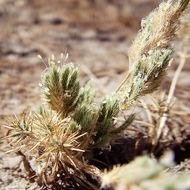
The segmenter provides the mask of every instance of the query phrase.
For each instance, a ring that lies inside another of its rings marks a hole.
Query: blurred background
[[[38,54],[42,56],[45,63],[50,55],[54,53],[56,58],[59,58],[61,53],[69,54],[68,61],[80,67],[80,77],[85,83],[89,78],[94,79],[94,85],[98,92],[98,96],[107,93],[112,92],[121,81],[127,70],[128,60],[128,48],[140,27],[140,22],[141,18],[146,16],[149,12],[159,4],[160,0],[64,0],[0,0],[0,101],[0,122],[7,116],[20,113],[29,106],[33,106],[35,102],[40,102],[40,93],[38,87],[40,80],[41,72],[45,69],[45,65],[37,57]]]

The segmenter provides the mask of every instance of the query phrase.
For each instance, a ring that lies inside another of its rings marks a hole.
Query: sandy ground
[[[0,131],[2,137],[5,133],[3,125],[7,123],[8,118],[14,114],[19,114],[28,109],[35,110],[37,104],[41,104],[40,90],[38,85],[45,66],[42,61],[37,58],[38,53],[42,56],[45,62],[52,53],[58,56],[62,53],[69,53],[69,61],[72,62],[80,68],[80,77],[83,83],[92,78],[94,86],[97,90],[98,97],[111,92],[115,89],[122,80],[126,73],[128,66],[128,49],[140,26],[140,19],[148,14],[161,1],[153,0],[110,0],[86,0],[82,1],[72,0],[7,0],[0,0],[0,99]],[[20,157],[14,155],[8,156],[0,151],[0,189],[37,189],[35,185],[28,184]],[[176,104],[178,108],[187,111],[190,107],[190,100],[188,95],[190,88],[189,78],[190,67],[187,63],[177,84],[177,90],[175,94],[178,100]],[[163,86],[164,90],[168,91],[171,79],[176,68],[177,61],[175,61],[169,72],[168,78]],[[189,116],[186,116],[184,125],[188,125],[190,121]]]

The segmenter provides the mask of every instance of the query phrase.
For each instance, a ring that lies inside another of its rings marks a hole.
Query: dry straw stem
[[[159,124],[157,128],[157,132],[155,141],[153,141],[154,146],[156,144],[157,144],[160,138],[164,127],[168,116],[169,106],[173,97],[175,90],[178,79],[181,72],[186,62],[186,57],[188,56],[184,54],[186,53],[180,54],[179,53],[180,58],[180,62],[178,67],[174,75],[174,77],[172,81],[171,85],[167,99],[165,107],[163,111],[163,113],[158,124]]]
[[[130,49],[129,54],[129,72],[127,76],[115,92],[119,93],[124,99],[124,107],[125,109],[131,105],[139,96],[144,95],[150,93],[156,89],[160,84],[162,80],[165,75],[168,66],[171,61],[171,57],[172,51],[170,47],[170,43],[174,37],[179,24],[178,23],[179,18],[184,10],[187,6],[190,0],[181,0],[175,1],[169,0],[169,1],[161,3],[159,7],[149,14],[147,18],[142,20],[141,26],[142,28],[139,32]]]

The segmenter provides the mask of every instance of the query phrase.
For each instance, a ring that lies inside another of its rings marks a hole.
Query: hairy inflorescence
[[[178,21],[182,13],[188,5],[189,0],[181,0],[175,1],[170,0],[162,3],[152,12],[144,19],[142,19],[141,25],[141,29],[137,35],[130,49],[129,54],[129,72],[125,80],[119,87],[117,91],[124,99],[124,107],[128,107],[136,101],[138,97],[152,92],[158,87],[166,74],[167,68],[171,61],[171,57],[172,51],[170,43],[174,38],[179,25]]]

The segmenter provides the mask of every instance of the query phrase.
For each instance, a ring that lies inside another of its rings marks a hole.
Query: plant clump
[[[118,88],[114,94],[105,96],[98,102],[96,102],[95,92],[89,82],[83,87],[78,79],[79,70],[72,65],[63,60],[63,55],[61,55],[61,60],[55,60],[54,55],[49,59],[47,67],[40,84],[43,98],[46,104],[40,107],[38,113],[24,114],[21,119],[17,119],[7,126],[10,130],[7,138],[10,139],[9,143],[14,151],[18,152],[22,155],[33,156],[39,171],[33,172],[33,178],[41,184],[45,185],[54,183],[56,178],[63,175],[71,179],[71,186],[75,183],[79,186],[84,186],[88,185],[88,178],[86,174],[99,175],[95,167],[89,165],[88,161],[93,158],[93,150],[96,148],[105,148],[112,137],[123,132],[134,120],[135,114],[124,115],[124,119],[123,123],[117,122],[117,118],[123,115],[123,110],[128,110],[131,105],[136,101],[138,97],[150,93],[156,89],[159,85],[166,73],[167,68],[171,60],[172,49],[170,47],[170,42],[173,38],[178,25],[178,19],[188,4],[190,0],[178,0],[176,3],[170,0],[163,3],[145,19],[142,22],[142,28],[134,42],[130,50],[129,58],[130,68],[128,75]],[[62,186],[69,183],[63,179]],[[30,165],[29,170],[33,171]]]

